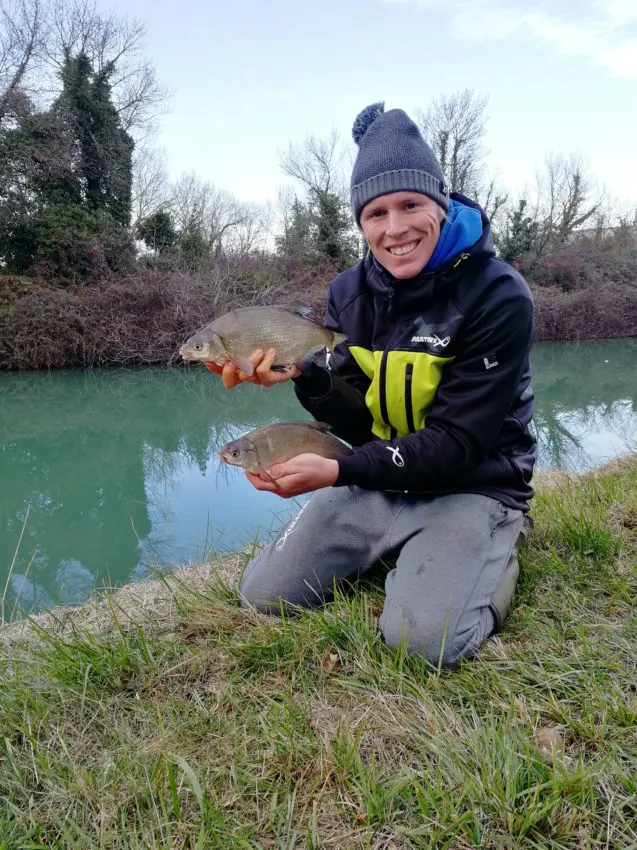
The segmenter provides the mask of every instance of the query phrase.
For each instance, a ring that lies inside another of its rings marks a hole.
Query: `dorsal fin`
[[[285,311],[303,318],[312,320],[313,309],[306,305],[276,304],[272,307]]]
[[[290,421],[285,420],[273,424],[277,425],[309,427],[317,431],[326,432],[331,430],[332,426],[328,423],[311,420],[306,420]],[[265,427],[273,427],[271,426],[262,426]]]

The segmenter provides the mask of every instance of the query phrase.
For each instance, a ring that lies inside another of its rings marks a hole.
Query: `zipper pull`
[[[390,286],[389,290],[388,305],[388,314],[390,317],[392,316],[394,299],[395,290],[393,286]]]
[[[453,267],[455,270],[461,263],[470,258],[470,254],[466,253],[462,253]]]

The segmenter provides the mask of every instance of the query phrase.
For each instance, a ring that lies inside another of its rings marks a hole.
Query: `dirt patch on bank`
[[[102,590],[86,603],[80,606],[58,607],[51,611],[34,615],[26,619],[0,626],[0,647],[37,639],[39,630],[61,637],[68,636],[79,630],[98,634],[112,632],[118,625],[125,629],[133,625],[151,626],[162,631],[173,631],[178,624],[179,616],[176,600],[177,596],[186,597],[190,594],[203,594],[213,581],[217,580],[230,587],[236,587],[248,557],[242,553],[234,553],[203,564],[180,569],[160,579],[144,580],[110,591]]]

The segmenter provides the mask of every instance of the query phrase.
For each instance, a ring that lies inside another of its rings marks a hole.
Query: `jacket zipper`
[[[391,425],[388,414],[386,392],[386,381],[387,361],[394,333],[392,332],[385,346],[381,359],[379,374],[379,392],[380,412],[383,423],[390,427],[390,439],[394,439],[397,435],[397,429]],[[405,388],[407,392],[407,382],[409,382],[409,393],[406,397],[406,406],[409,397],[409,404],[407,408],[407,420],[410,432],[415,431],[413,413],[413,405],[411,401],[411,385],[413,369],[411,363],[407,368]],[[395,292],[394,287],[390,285],[389,289],[387,310],[389,320],[393,319],[394,301]],[[459,265],[472,257],[469,253],[462,253],[453,265],[453,269],[457,269]]]
[[[392,332],[385,346],[381,359],[379,374],[379,393],[380,411],[383,422],[390,427],[390,439],[394,439],[397,435],[397,431],[391,424],[389,420],[387,405],[386,388],[386,381],[387,361],[393,334]],[[388,317],[392,319],[394,292],[394,288],[390,287],[389,291],[388,308]]]
[[[409,363],[406,367],[405,376],[405,404],[408,432],[413,434],[415,431],[414,415],[412,393],[413,364]]]

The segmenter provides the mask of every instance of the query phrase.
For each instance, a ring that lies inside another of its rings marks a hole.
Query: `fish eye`
[[[203,348],[202,344],[194,344],[192,348],[196,351],[201,351]]]
[[[238,450],[234,450],[231,452],[231,456],[234,458],[238,457],[240,453]]]

